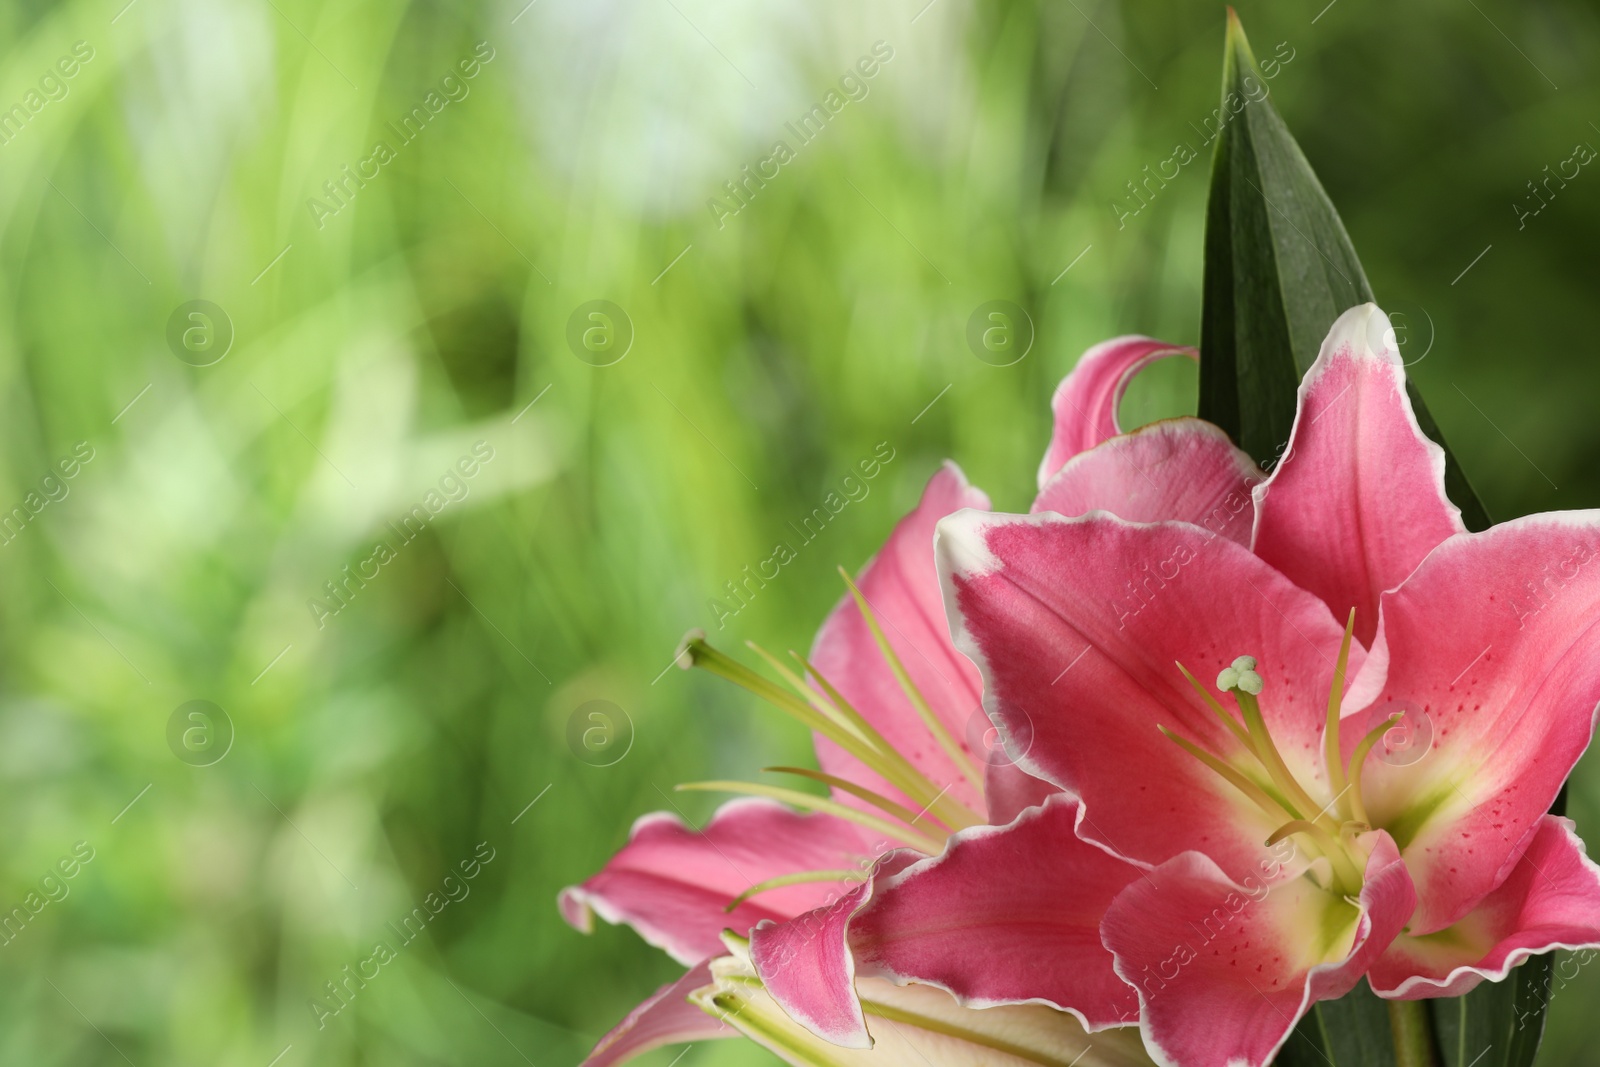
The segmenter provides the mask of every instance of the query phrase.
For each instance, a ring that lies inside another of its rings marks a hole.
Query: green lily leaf
[[[1534,1062],[1543,1033],[1554,954],[1546,954],[1528,959],[1504,982],[1482,984],[1466,996],[1429,1002],[1444,1067],[1527,1067]]]
[[[1346,230],[1324,189],[1273,105],[1240,23],[1230,8],[1223,79],[1222,114],[1228,117],[1216,139],[1206,220],[1199,415],[1223,428],[1260,463],[1273,463],[1287,443],[1293,420],[1298,382],[1315,359],[1326,332],[1342,311],[1375,298]],[[1446,450],[1446,490],[1471,530],[1489,526],[1488,516],[1414,387],[1408,389],[1421,430]]]
[[[1274,1062],[1281,1067],[1397,1067],[1387,1003],[1378,998],[1363,981],[1349,994],[1339,1000],[1322,1002],[1314,1006],[1296,1028]]]
[[[1315,359],[1330,325],[1348,307],[1375,299],[1352,243],[1329,198],[1272,103],[1239,21],[1230,9],[1222,91],[1223,114],[1229,117],[1217,136],[1206,222],[1199,415],[1222,427],[1259,462],[1269,466],[1282,453],[1292,428],[1298,383]],[[1501,983],[1485,983],[1464,997],[1435,1000],[1394,1012],[1363,983],[1341,1000],[1318,1004],[1299,1024],[1276,1061],[1286,1067],[1408,1067],[1419,1062],[1447,1067],[1525,1067],[1533,1062],[1543,1030],[1552,958],[1531,958]],[[1421,430],[1446,451],[1446,490],[1471,530],[1487,528],[1488,516],[1413,385],[1407,387]],[[1397,1036],[1397,1029],[1410,1031],[1412,1040]]]

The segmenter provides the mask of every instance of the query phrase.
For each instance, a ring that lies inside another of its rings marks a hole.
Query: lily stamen
[[[1361,771],[1365,761],[1377,741],[1386,733],[1403,720],[1403,714],[1394,714],[1370,731],[1357,745],[1353,752],[1346,772],[1349,783],[1349,805],[1352,819],[1365,824],[1368,818],[1365,808],[1361,788]]]
[[[1157,726],[1161,733],[1258,804],[1267,815],[1276,817],[1281,813],[1295,815],[1284,803],[1274,798],[1258,785],[1219,757],[1177,734],[1163,726]]]
[[[835,775],[803,768],[780,766],[762,768],[765,772],[789,774],[819,782],[858,798],[868,803],[910,826],[914,826],[929,816],[925,813],[919,814],[873,791]]]
[[[817,694],[786,668],[782,671],[793,684],[805,691],[803,700],[711,646],[700,631],[692,631],[685,639],[677,661],[686,668],[699,667],[732,682],[758,696],[813,731],[829,738],[916,803],[925,804],[940,822],[957,829],[983,821],[980,817],[947,795],[947,791],[935,785],[850,707],[830,684],[823,687],[834,704],[835,714],[825,714],[816,707]],[[813,677],[819,677],[815,669],[806,664]],[[776,658],[764,654],[770,663],[777,664]]]
[[[1218,688],[1233,692],[1254,747],[1255,754],[1275,785],[1295,807],[1305,812],[1319,812],[1319,807],[1290,771],[1274,743],[1267,728],[1256,696],[1262,690],[1264,682],[1255,670],[1256,660],[1249,655],[1236,658],[1233,666],[1224,669],[1218,676]],[[1311,817],[1321,821],[1326,816],[1319,814]]]
[[[1320,824],[1304,820],[1294,820],[1283,825],[1265,840],[1265,846],[1270,847],[1290,836],[1303,834],[1318,845],[1321,854],[1328,859],[1335,879],[1335,886],[1343,895],[1353,895],[1359,893],[1364,880],[1359,868],[1350,853],[1347,842],[1340,836],[1336,836]]]
[[[1269,786],[1218,756],[1160,726],[1161,732],[1255,803],[1269,816],[1289,816],[1264,842],[1269,847],[1289,837],[1298,837],[1314,861],[1326,860],[1320,880],[1327,882],[1326,888],[1346,896],[1359,893],[1364,881],[1365,858],[1355,839],[1370,829],[1360,791],[1360,768],[1375,741],[1399,719],[1394,717],[1364,738],[1353,755],[1348,770],[1339,764],[1339,720],[1354,626],[1354,611],[1348,619],[1330,688],[1324,745],[1334,800],[1320,807],[1289,767],[1273,741],[1257,698],[1266,686],[1254,656],[1240,656],[1217,674],[1217,689],[1233,695],[1243,724],[1233,718],[1180,662],[1178,669],[1265,773]]]
[[[1345,792],[1348,780],[1342,769],[1340,758],[1341,749],[1339,732],[1342,702],[1356,611],[1352,606],[1343,636],[1329,693],[1324,738],[1325,760],[1331,793],[1338,801]],[[1345,804],[1345,814],[1355,818],[1350,801]]]
[[[724,913],[731,913],[749,899],[761,893],[793,885],[837,881],[858,883],[865,880],[866,874],[862,869],[844,870],[822,870],[798,872],[780,876],[752,885],[732,899],[723,909]]]
[[[942,852],[947,835],[937,831],[923,832],[867,813],[834,800],[782,787],[749,782],[718,780],[678,784],[676,791],[713,791],[765,797],[783,802],[800,809],[818,811],[849,821],[930,855]]]
[[[977,790],[982,790],[984,779],[969,756],[940,720],[912,680],[884,633],[869,602],[845,569],[840,566],[839,571],[883,657],[920,719],[949,759]]]

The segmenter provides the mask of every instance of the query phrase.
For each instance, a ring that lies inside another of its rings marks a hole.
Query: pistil
[[[1329,787],[1336,803],[1341,803],[1347,790],[1347,779],[1341,763],[1340,726],[1342,696],[1344,689],[1356,609],[1351,608],[1336,664],[1327,704],[1327,716],[1324,734],[1325,763],[1329,781]],[[1352,802],[1344,802],[1343,810],[1347,816],[1353,817]]]
[[[1332,800],[1320,806],[1292,772],[1273,741],[1257,698],[1266,686],[1254,656],[1240,656],[1217,675],[1217,689],[1234,697],[1243,726],[1179,663],[1178,668],[1207,705],[1216,713],[1242,748],[1253,757],[1271,784],[1271,789],[1226,760],[1161,726],[1162,733],[1261,808],[1268,816],[1284,820],[1266,840],[1268,847],[1290,837],[1299,837],[1310,856],[1326,860],[1324,888],[1347,897],[1361,892],[1365,859],[1357,843],[1358,836],[1370,830],[1360,788],[1360,770],[1375,741],[1399,719],[1393,717],[1362,739],[1346,768],[1340,760],[1340,716],[1354,625],[1353,610],[1345,629],[1329,692],[1324,737],[1324,756]]]
[[[1351,816],[1354,821],[1365,824],[1368,820],[1361,788],[1361,770],[1374,745],[1383,735],[1402,721],[1403,715],[1396,713],[1373,729],[1358,743],[1351,756],[1347,774],[1350,783],[1349,796]]]
[[[1256,660],[1249,656],[1241,656],[1229,667],[1220,672],[1217,681],[1218,689],[1234,694],[1253,745],[1254,753],[1276,786],[1301,814],[1316,822],[1324,818],[1317,805],[1290,771],[1271,738],[1256,698],[1264,686],[1262,678],[1255,670]]]

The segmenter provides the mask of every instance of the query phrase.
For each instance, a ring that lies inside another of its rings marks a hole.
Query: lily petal
[[[819,908],[784,923],[763,922],[750,931],[750,960],[764,987],[794,1020],[831,1044],[865,1050],[873,1045],[854,986],[856,967],[849,945],[849,924],[883,881],[921,858],[920,853],[907,849],[884,854],[875,867],[872,877]]]
[[[1422,902],[1410,932],[1419,935],[1437,932],[1463,917],[1508,876],[1593,734],[1600,690],[1600,517],[1594,511],[1532,515],[1478,533],[1458,535],[1437,548],[1405,583],[1383,597],[1383,621],[1367,668],[1351,688],[1378,694],[1355,728],[1342,731],[1346,743],[1406,705],[1420,713],[1428,747],[1386,761],[1380,752],[1368,758],[1361,777],[1371,822],[1391,831],[1407,860]]]
[[[858,979],[862,1007],[879,1034],[871,1050],[845,1049],[822,1040],[793,1021],[763,988],[736,943],[730,956],[712,962],[715,986],[695,992],[695,1001],[795,1067],[1151,1067],[1132,1028],[1088,1035],[1071,1015],[1038,1005],[1005,1006],[979,1010],[962,1007],[944,991],[926,985],[897,986],[883,979]]]
[[[988,811],[988,822],[993,825],[1005,825],[1026,809],[1045,803],[1048,798],[1061,792],[1055,785],[1025,772],[1008,757],[998,751],[991,756],[985,771],[985,799]]]
[[[1135,991],[1112,971],[1112,956],[1100,943],[1099,927],[1108,905],[1143,869],[1078,838],[1075,828],[1082,806],[1066,794],[1057,794],[1041,806],[1024,811],[1009,827],[973,827],[954,836],[943,854],[916,864],[886,880],[850,924],[849,940],[863,973],[940,986],[965,1006],[985,1008],[1001,1004],[1040,1003],[1071,1012],[1090,1032],[1126,1025],[1138,1017]]]
[[[855,825],[827,814],[801,814],[763,798],[741,798],[722,805],[702,832],[689,829],[674,814],[654,813],[635,822],[627,844],[596,874],[582,884],[561,890],[559,904],[563,917],[574,927],[587,933],[594,912],[609,922],[629,924],[647,941],[687,966],[722,952],[721,931],[727,927],[743,932],[762,920],[786,919],[816,907],[843,883],[829,882],[795,884],[760,893],[728,913],[724,909],[737,895],[759,883],[790,873],[852,869],[872,853]]]
[[[989,508],[988,497],[970,485],[956,464],[947,462],[930,480],[917,507],[899,522],[884,546],[856,582],[895,653],[951,738],[967,752],[966,727],[981,708],[978,674],[969,662],[954,651],[945,622],[932,546],[936,522],[962,507]],[[976,812],[984,810],[979,793],[930,732],[891,671],[852,596],[846,595],[826,620],[817,637],[810,661],[877,731],[938,787],[949,786],[949,795]],[[917,810],[921,807],[828,739],[818,736],[815,745],[820,765],[825,770]],[[840,801],[865,808],[859,799],[841,793]]]
[[[1164,1067],[1261,1067],[1271,1061],[1313,1002],[1347,994],[1403,927],[1415,904],[1416,893],[1391,840],[1379,833],[1366,868],[1366,883],[1356,905],[1318,889],[1305,877],[1283,882],[1269,890],[1236,885],[1207,857],[1193,852],[1179,856],[1134,882],[1112,904],[1102,929],[1105,946],[1115,954],[1117,973],[1137,987],[1146,1049]]]
[[[1148,364],[1165,357],[1184,356],[1198,360],[1198,353],[1192,348],[1176,346],[1144,336],[1124,336],[1105,341],[1087,350],[1055,390],[1051,403],[1054,420],[1052,437],[1037,475],[1041,489],[1068,459],[1122,432],[1117,420],[1117,408],[1132,378]]]
[[[1323,707],[1343,633],[1323,604],[1232,541],[1183,523],[1133,524],[1099,513],[1071,520],[1054,515],[1004,516],[962,511],[940,523],[937,550],[955,642],[984,672],[986,710],[1014,736],[1032,736],[1020,767],[1081,797],[1087,810],[1079,833],[1125,857],[1152,865],[1199,846],[1235,878],[1259,877],[1261,842],[1277,828],[1277,821],[1159,732],[1162,725],[1246,769],[1241,746],[1187,684],[1174,662],[1180,661],[1199,678],[1210,679],[1240,655],[1258,656],[1268,686],[1259,699],[1267,726],[1295,777],[1308,785],[1324,782],[1320,754]]]
[[[1464,529],[1459,512],[1444,495],[1444,451],[1421,433],[1406,392],[1405,376],[1386,315],[1374,304],[1349,309],[1334,323],[1317,359],[1300,384],[1298,410],[1286,454],[1270,479],[1256,488],[1255,552],[1303,588],[1321,596],[1341,622],[1356,608],[1356,639],[1369,646],[1376,628],[1379,594],[1398,585],[1436,545]]]
[[[1600,947],[1600,869],[1588,857],[1571,820],[1546,815],[1510,876],[1468,915],[1443,931],[1424,937],[1400,936],[1373,966],[1368,979],[1379,996],[1402,999],[1461,996],[1485,979],[1498,982],[1527,957],[1559,948],[1576,949]]]
[[[1030,510],[1034,513],[1052,511],[1069,517],[1103,509],[1131,522],[1178,520],[1194,523],[1243,544],[1249,544],[1254,517],[1251,489],[1265,478],[1248,455],[1233,445],[1222,430],[1197,418],[1181,418],[1157,422],[1105,441],[1069,459],[1045,485]]]
[[[664,986],[633,1010],[599,1041],[579,1067],[612,1067],[664,1045],[738,1036],[738,1031],[716,1018],[707,1014],[687,999],[693,991],[713,984],[711,972],[708,960],[695,966],[681,978]]]

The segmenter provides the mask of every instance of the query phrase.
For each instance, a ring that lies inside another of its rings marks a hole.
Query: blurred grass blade
[[[1259,463],[1278,457],[1291,432],[1299,379],[1311,365],[1329,328],[1342,311],[1375,299],[1352,244],[1326,192],[1266,94],[1268,84],[1259,71],[1239,21],[1229,9],[1221,113],[1227,117],[1216,141],[1206,221],[1199,415],[1226,430]],[[1487,515],[1413,386],[1409,392],[1421,429],[1447,451],[1446,488],[1471,530],[1488,526]]]

